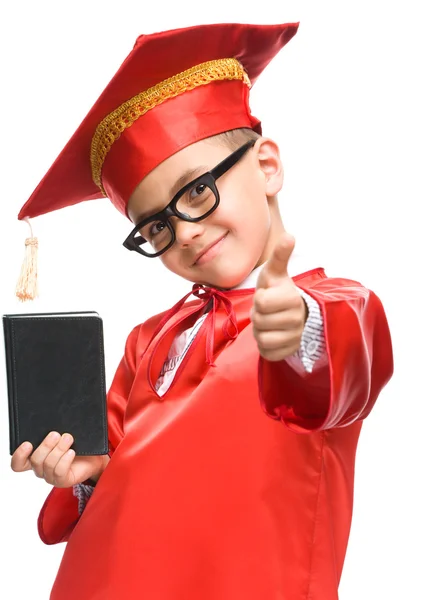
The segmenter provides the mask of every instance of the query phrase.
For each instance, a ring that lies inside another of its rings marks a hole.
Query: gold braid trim
[[[227,58],[205,62],[169,78],[128,100],[104,118],[97,127],[91,143],[91,164],[93,181],[100,189],[103,195],[106,196],[101,177],[102,168],[105,160],[113,144],[121,135],[125,129],[129,127],[139,118],[156,106],[169,99],[200,86],[216,81],[229,80],[241,80],[251,88],[250,81],[241,64],[235,58]]]

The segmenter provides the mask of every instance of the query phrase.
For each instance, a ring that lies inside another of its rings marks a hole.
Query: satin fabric
[[[214,315],[211,310],[166,393],[161,399],[153,388],[175,334],[194,322],[206,304],[202,298],[179,307],[173,315],[158,315],[135,328],[128,338],[125,352],[108,395],[111,459],[80,519],[77,513],[77,502],[70,489],[53,489],[40,513],[39,533],[46,544],[68,541],[50,600],[119,600],[123,598],[165,600],[336,600],[349,534],[352,513],[355,453],[362,423],[392,373],[391,341],[383,308],[378,298],[355,281],[327,279],[321,268],[293,278],[296,284],[320,302],[324,317],[328,365],[301,378],[283,364],[260,359],[249,319],[254,289],[225,292],[229,306],[218,297]],[[214,367],[208,364],[208,341],[213,339]],[[233,319],[240,333],[235,338],[227,331]]]
[[[223,58],[235,58],[241,63],[253,85],[270,62],[297,32],[298,23],[259,25],[235,23],[201,25],[139,36],[132,49],[42,180],[19,212],[18,219],[33,217],[88,200],[102,198],[102,192],[93,180],[90,159],[92,139],[100,122],[127,101],[167,79],[202,63]],[[109,199],[122,214],[128,217],[127,204],[132,191],[152,169],[179,150],[197,141],[234,128],[249,127],[261,133],[260,121],[250,113],[248,101],[248,87],[240,81],[222,81],[207,84],[169,99],[148,111],[126,129],[111,147],[102,169],[104,187]]]
[[[105,190],[114,205],[125,215],[129,198],[143,178],[165,159],[191,144],[223,132],[238,128],[248,128],[260,131],[260,121],[251,115],[249,104],[249,88],[241,81],[221,81],[210,83],[186,92],[157,106],[126,129],[120,137],[113,145],[105,161],[102,173],[102,178]]]

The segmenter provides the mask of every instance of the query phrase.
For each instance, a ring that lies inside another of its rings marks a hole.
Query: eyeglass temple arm
[[[129,250],[134,250],[139,246],[147,242],[147,240],[140,235],[139,236],[133,237],[128,239],[123,242],[123,246]]]
[[[256,140],[251,140],[245,144],[225,159],[210,172],[217,178],[224,174],[228,169],[240,160],[247,150],[255,144]]]

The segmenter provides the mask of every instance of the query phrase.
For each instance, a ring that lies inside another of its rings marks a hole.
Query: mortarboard
[[[249,90],[261,73],[279,51],[296,33],[299,24],[261,25],[227,23],[198,26],[139,36],[132,50],[20,211],[18,219],[25,220],[85,201],[107,197],[121,213],[127,216],[128,199],[142,179],[165,159],[192,143],[232,129],[251,128],[261,133],[261,122],[250,113]],[[36,294],[36,237],[26,239],[26,255],[16,292],[21,300],[33,299]]]

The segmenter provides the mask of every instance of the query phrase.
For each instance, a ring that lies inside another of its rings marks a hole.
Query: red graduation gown
[[[362,423],[393,372],[391,342],[384,310],[375,294],[354,281],[327,278],[321,268],[293,278],[295,283],[319,302],[323,316],[329,364],[314,373],[300,376],[283,362],[273,363],[260,359],[249,319],[254,290],[238,290],[221,293],[206,290],[207,297],[214,298],[214,305],[182,363],[168,392],[160,399],[153,387],[175,334],[195,321],[206,298],[184,304],[173,314],[159,315],[136,327],[128,337],[125,352],[107,397],[111,459],[80,519],[72,489],[53,489],[42,509],[39,520],[40,537],[48,545],[68,540],[50,600],[305,600],[335,600],[346,550],[352,512],[355,451]]]

